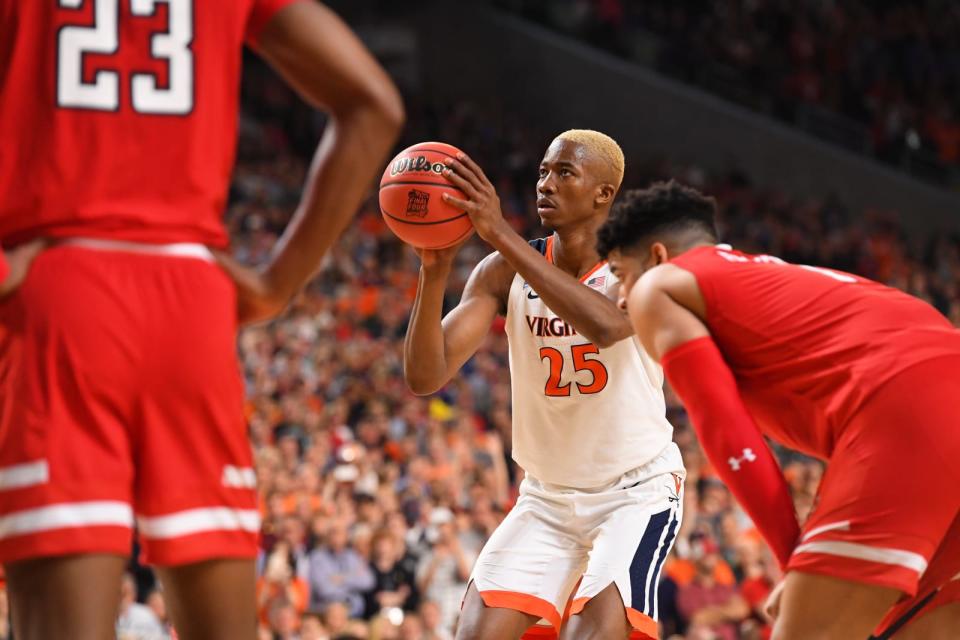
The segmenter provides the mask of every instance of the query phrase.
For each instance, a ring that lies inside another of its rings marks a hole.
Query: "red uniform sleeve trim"
[[[725,482],[771,547],[782,567],[786,566],[799,537],[799,528],[786,482],[777,463],[742,400],[733,374],[711,336],[689,341],[669,351],[662,359],[665,375],[683,402],[704,451],[720,477]]]
[[[5,255],[1,247],[0,250],[0,284],[6,279],[9,274],[9,264],[7,263]]]
[[[269,22],[279,10],[299,0],[254,0],[247,23],[245,39],[248,44],[256,44],[261,33]]]

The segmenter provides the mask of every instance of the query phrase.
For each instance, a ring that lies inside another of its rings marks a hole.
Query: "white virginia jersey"
[[[634,335],[602,350],[553,313],[518,273],[510,288],[506,318],[513,401],[513,458],[526,472],[543,482],[577,488],[594,487],[608,482],[656,457],[672,440],[672,427],[665,417],[662,368],[650,358]],[[581,282],[611,298],[619,284],[604,262],[582,278]],[[552,261],[552,238],[531,241],[532,245]]]

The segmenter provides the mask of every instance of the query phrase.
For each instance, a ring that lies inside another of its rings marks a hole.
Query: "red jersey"
[[[0,0],[0,243],[8,245],[39,236],[84,236],[157,243],[196,242],[222,247],[228,242],[221,220],[235,152],[242,50],[243,42],[252,43],[275,12],[293,0]]]
[[[932,306],[900,291],[854,275],[816,267],[788,264],[773,256],[744,254],[725,245],[697,247],[670,261],[696,277],[706,305],[706,325],[734,375],[745,404],[763,433],[788,446],[823,459],[829,458],[844,427],[870,395],[897,374],[917,364],[945,356],[960,356],[960,333]]]

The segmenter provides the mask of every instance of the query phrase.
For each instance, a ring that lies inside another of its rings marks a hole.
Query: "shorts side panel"
[[[243,387],[236,354],[236,299],[234,286],[218,267],[198,260],[182,260],[166,267],[151,301],[155,322],[147,323],[149,369],[146,390],[137,404],[141,420],[137,427],[134,452],[138,470],[135,502],[146,561],[163,565],[180,564],[218,557],[255,558],[260,525],[253,460],[243,413]]]
[[[639,484],[623,488],[610,495],[605,516],[597,526],[588,565],[575,597],[572,615],[580,612],[589,600],[614,583],[623,600],[628,619],[637,632],[656,638],[658,611],[657,589],[661,572],[667,556],[672,548],[682,520],[683,477],[676,473],[666,472],[652,477]]]

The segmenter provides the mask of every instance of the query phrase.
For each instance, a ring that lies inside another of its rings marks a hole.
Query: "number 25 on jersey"
[[[82,9],[85,3],[93,3],[93,23],[89,25],[70,25],[60,28],[57,35],[57,104],[64,108],[106,111],[118,111],[120,107],[120,72],[110,69],[108,61],[94,71],[91,82],[84,82],[84,56],[96,53],[99,60],[103,56],[117,56],[120,52],[120,1],[129,2],[131,19],[148,18],[155,15],[160,4],[168,5],[167,31],[154,33],[150,39],[149,48],[151,57],[166,63],[168,70],[168,86],[161,86],[155,74],[139,72],[131,74],[130,93],[133,110],[138,113],[160,115],[184,115],[192,112],[194,101],[194,60],[191,45],[193,37],[193,0],[57,0],[62,9]]]
[[[574,369],[577,372],[585,371],[590,373],[594,379],[588,384],[576,383],[577,389],[580,394],[594,394],[604,390],[608,380],[608,372],[603,363],[596,359],[586,357],[599,354],[598,346],[590,343],[585,344],[572,345],[571,349]],[[559,349],[552,347],[541,347],[539,353],[541,360],[549,359],[550,371],[544,388],[545,395],[552,397],[566,397],[571,395],[571,383],[560,386],[564,365],[564,354]]]

